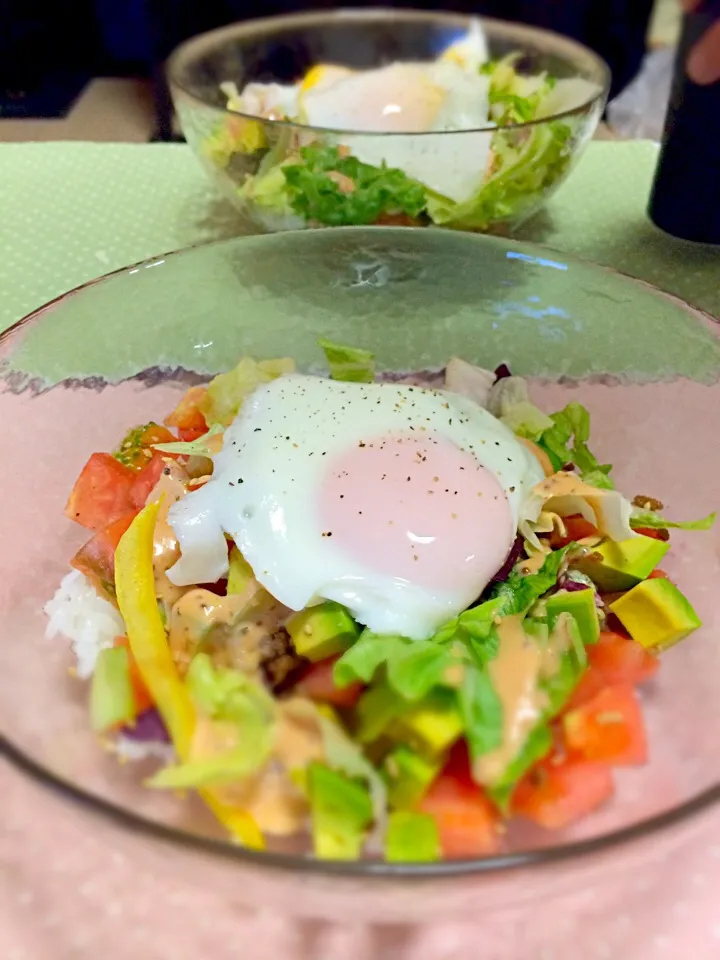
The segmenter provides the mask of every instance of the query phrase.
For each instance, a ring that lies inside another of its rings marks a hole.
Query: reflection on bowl
[[[312,226],[379,225],[439,225],[461,230],[507,232],[535,212],[564,178],[594,132],[605,102],[609,75],[605,64],[586,48],[561,36],[520,25],[432,12],[374,10],[313,13],[258,20],[222,28],[186,42],[175,52],[168,65],[171,90],[186,139],[212,177],[255,228],[268,232]]]
[[[68,569],[68,561],[87,537],[63,515],[64,503],[80,467],[93,451],[112,449],[130,425],[156,419],[173,407],[189,384],[228,368],[243,352],[260,358],[291,354],[304,372],[318,362],[318,336],[374,349],[379,371],[437,369],[453,354],[491,368],[504,361],[530,379],[533,395],[545,409],[560,409],[570,398],[586,405],[593,419],[593,450],[603,462],[613,462],[618,489],[657,496],[681,515],[698,518],[717,506],[718,452],[707,417],[720,389],[720,342],[716,325],[646,286],[568,258],[548,260],[542,250],[493,238],[441,231],[366,228],[253,237],[178,253],[87,286],[34,315],[0,338],[4,390],[0,395],[8,449],[0,516],[5,546],[0,557],[0,748],[18,767],[71,802],[63,809],[80,827],[168,885],[181,875],[230,899],[275,904],[281,910],[331,918],[414,920],[489,912],[648,867],[643,854],[674,850],[720,801],[716,732],[720,723],[720,613],[716,587],[720,573],[719,531],[675,532],[666,571],[686,592],[706,626],[670,652],[643,698],[651,752],[647,766],[617,771],[615,798],[571,828],[557,833],[534,828],[509,832],[501,855],[428,864],[389,864],[369,859],[348,863],[324,863],[275,841],[262,853],[230,845],[210,817],[187,798],[142,787],[152,767],[116,763],[89,729],[86,695],[66,674],[72,660],[65,642],[44,639],[43,607]]]

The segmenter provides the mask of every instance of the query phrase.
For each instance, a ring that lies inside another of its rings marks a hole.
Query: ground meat
[[[285,628],[281,627],[272,634],[265,637],[260,643],[260,665],[268,685],[275,693],[279,693],[291,686],[308,664],[307,660],[296,653],[291,637]]]
[[[635,507],[656,512],[661,511],[664,507],[663,503],[655,498],[649,496],[639,495],[634,497],[632,502]]]

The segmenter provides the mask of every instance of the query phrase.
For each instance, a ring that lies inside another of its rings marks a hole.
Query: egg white
[[[328,458],[356,446],[363,438],[408,430],[408,410],[421,429],[435,432],[475,456],[476,460],[496,477],[507,498],[515,528],[533,486],[544,478],[540,464],[501,422],[471,400],[454,394],[399,385],[344,383],[296,374],[279,378],[255,391],[226,432],[222,451],[215,459],[211,481],[172,507],[168,518],[180,542],[182,556],[168,574],[176,585],[215,581],[227,573],[228,557],[224,532],[233,538],[261,584],[283,604],[297,611],[318,598],[331,599],[347,605],[359,621],[379,633],[396,633],[415,638],[425,638],[474,599],[439,590],[433,591],[368,569],[338,548],[330,538],[323,538],[315,504]]]

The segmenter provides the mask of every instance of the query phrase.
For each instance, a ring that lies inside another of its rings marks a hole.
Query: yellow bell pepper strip
[[[197,717],[195,707],[185,685],[178,674],[168,643],[156,600],[153,563],[153,538],[160,502],[147,505],[137,516],[119,542],[115,556],[115,575],[118,606],[125,622],[130,649],[143,680],[162,718],[181,761],[188,762]],[[260,850],[264,845],[262,834],[249,813],[219,801],[209,790],[199,790],[200,794],[215,815],[237,841]]]

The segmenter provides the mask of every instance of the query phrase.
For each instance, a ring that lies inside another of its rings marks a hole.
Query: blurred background
[[[174,47],[189,36],[236,20],[304,9],[336,6],[327,0],[270,0],[261,6],[246,0],[54,0],[0,0],[0,141],[47,140],[61,139],[138,142],[180,140],[163,77],[164,60]],[[346,6],[380,5],[453,10],[511,19],[555,30],[587,44],[607,60],[613,72],[612,98],[617,97],[637,76],[650,50],[661,58],[676,44],[681,16],[678,0],[452,0],[416,0],[391,4],[350,3]],[[621,122],[613,129],[612,123],[603,125],[601,135],[652,135]]]

